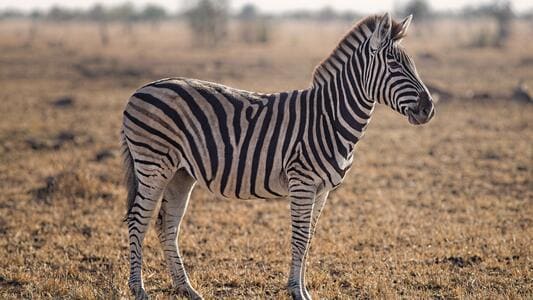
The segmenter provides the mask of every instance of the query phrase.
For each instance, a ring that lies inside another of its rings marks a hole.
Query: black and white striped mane
[[[313,73],[313,82],[320,82],[324,79],[320,77],[327,77],[329,66],[338,64],[337,59],[335,58],[345,56],[346,51],[353,51],[355,46],[369,37],[376,28],[383,16],[377,15],[372,15],[358,21],[341,39],[338,44],[328,56],[319,64],[318,64]],[[406,32],[403,31],[402,24],[392,19],[391,38],[394,42],[400,40],[406,36]],[[322,75],[326,74],[326,76]]]

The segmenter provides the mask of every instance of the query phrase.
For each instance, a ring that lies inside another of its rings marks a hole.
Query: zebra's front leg
[[[312,240],[314,236],[316,230],[316,226],[320,217],[322,211],[325,205],[329,192],[325,192],[315,197],[314,205],[312,209],[311,224],[310,237],[308,245],[306,252],[306,257],[307,257]],[[308,299],[311,299],[311,296],[306,288],[305,276],[306,272],[306,262],[305,264],[306,259],[304,257],[304,264],[302,265],[301,286],[303,287],[303,291]]]
[[[315,187],[305,185],[300,182],[291,182],[290,187],[291,228],[292,232],[291,244],[292,254],[291,266],[289,275],[288,286],[290,292],[293,299],[311,299],[309,294],[305,286],[305,279],[304,268],[306,256],[311,237],[311,224],[312,214],[315,197]]]
[[[202,299],[201,295],[192,287],[185,269],[179,252],[178,239],[180,225],[187,208],[191,192],[195,183],[194,179],[183,171],[178,171],[166,188],[163,198],[157,221],[157,227],[161,244],[162,245],[168,267],[171,274],[174,289],[178,297],[184,297],[190,299]]]

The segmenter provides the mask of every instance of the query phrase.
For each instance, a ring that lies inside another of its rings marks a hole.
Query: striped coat
[[[332,103],[329,99],[323,96],[323,89],[294,91],[266,95],[231,89],[219,84],[189,79],[178,78],[159,81],[143,87],[132,96],[125,111],[124,131],[126,137],[135,136],[140,129],[150,133],[148,144],[152,144],[153,134],[168,144],[157,150],[167,152],[164,156],[166,165],[158,170],[183,168],[197,180],[200,185],[219,197],[245,199],[259,198],[266,199],[288,196],[287,174],[301,170],[311,171],[309,180],[322,184],[322,188],[330,189],[339,185],[352,162],[353,146],[360,136],[369,119],[373,104],[363,107],[358,111],[360,122],[353,122],[355,128],[335,124]],[[153,160],[140,158],[135,162],[153,165]]]

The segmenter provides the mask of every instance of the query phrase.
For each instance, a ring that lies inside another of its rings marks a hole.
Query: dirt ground
[[[330,196],[313,241],[308,268],[308,287],[316,299],[435,298],[532,299],[533,291],[533,104],[512,100],[511,93],[520,80],[533,88],[533,24],[517,23],[508,45],[503,48],[473,48],[468,44],[485,24],[446,21],[416,27],[404,44],[413,57],[425,82],[450,93],[437,104],[437,117],[427,126],[415,127],[385,107],[379,107],[363,140],[358,144],[355,162],[344,184]],[[125,191],[121,184],[121,164],[118,135],[124,106],[131,92],[146,82],[169,76],[186,76],[222,82],[239,88],[268,92],[307,87],[314,66],[327,55],[351,24],[343,23],[283,22],[272,26],[272,40],[266,44],[248,45],[239,41],[238,34],[231,35],[228,42],[215,49],[193,48],[187,28],[177,21],[159,25],[134,25],[131,31],[119,24],[111,25],[111,44],[102,47],[95,24],[39,24],[32,37],[31,23],[20,21],[1,21],[0,26],[0,299],[37,298],[107,299],[128,298],[128,252],[127,229],[122,220],[125,210]],[[181,250],[194,287],[208,299],[287,299],[286,286],[290,253],[288,201],[231,201],[216,199],[199,189],[194,191],[180,238]],[[171,294],[170,280],[154,230],[150,230],[145,245],[144,275],[147,291],[157,299],[167,299]],[[234,24],[231,32],[238,32],[239,26]]]

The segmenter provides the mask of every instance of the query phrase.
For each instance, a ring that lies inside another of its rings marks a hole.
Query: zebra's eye
[[[395,61],[391,61],[390,63],[389,61],[389,66],[393,69],[397,69],[401,67],[400,64]]]

